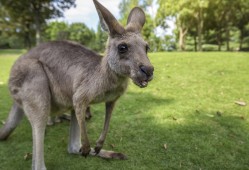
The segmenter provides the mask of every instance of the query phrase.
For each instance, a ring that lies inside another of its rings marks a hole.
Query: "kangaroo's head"
[[[120,24],[110,12],[96,0],[93,0],[99,16],[101,25],[103,29],[109,33],[109,42],[108,40],[106,55],[108,63],[111,69],[118,74],[122,76],[127,76],[131,78],[135,84],[141,87],[146,87],[149,81],[151,81],[153,77],[153,73],[154,69],[149,60],[147,53],[149,47],[148,43],[144,41],[140,33],[145,22],[145,15],[142,9],[137,7],[133,8],[129,14],[126,27],[121,26]]]

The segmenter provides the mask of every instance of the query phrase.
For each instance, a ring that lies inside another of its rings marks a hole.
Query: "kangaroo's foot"
[[[128,159],[128,157],[122,153],[111,151],[109,151],[101,149],[99,153],[97,155],[94,148],[91,148],[91,150],[89,154],[93,156],[97,156],[105,159],[115,159],[124,160]]]
[[[79,151],[82,156],[87,157],[89,154],[91,150],[90,145],[82,145],[80,149],[80,151]]]

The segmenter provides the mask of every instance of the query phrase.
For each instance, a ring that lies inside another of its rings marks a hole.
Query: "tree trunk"
[[[184,51],[185,50],[184,39],[181,29],[180,30],[179,41],[179,45],[180,51]]]
[[[195,34],[194,36],[194,49],[196,53],[197,51],[197,38]]]
[[[187,32],[187,29],[182,27],[180,27],[179,32],[180,30],[179,35],[179,47],[181,51],[184,51],[185,49],[185,36]]]
[[[198,20],[198,51],[202,51],[202,37],[203,23],[203,13],[201,8],[199,9]]]
[[[221,42],[218,42],[218,51],[221,51]]]
[[[40,44],[41,42],[41,28],[39,18],[39,14],[37,14],[37,16],[35,18],[36,21],[35,22],[36,38],[36,45]]]
[[[32,0],[33,10],[35,22],[35,30],[36,34],[35,39],[36,37],[36,45],[40,44],[41,42],[41,25],[40,20],[41,22],[40,10],[41,8],[39,3],[35,3],[37,2],[34,0]]]
[[[218,51],[221,51],[221,45],[222,45],[220,33],[219,32],[217,37],[218,47]]]
[[[240,38],[239,51],[242,51],[243,45],[243,37]]]
[[[29,50],[31,47],[31,41],[30,34],[31,30],[30,27],[30,23],[26,23],[25,36],[25,45]]]
[[[243,47],[244,31],[243,29],[240,29],[240,38],[239,51],[241,51]]]
[[[222,41],[222,33],[221,28],[218,28],[217,32],[216,30],[217,34],[216,37],[218,45],[218,51],[221,51]]]
[[[226,28],[226,50],[229,51],[230,51],[230,43],[229,45],[230,37],[230,31],[228,25]]]
[[[37,26],[36,31],[36,45],[39,45],[41,42],[41,34],[40,25],[39,24],[35,25]]]

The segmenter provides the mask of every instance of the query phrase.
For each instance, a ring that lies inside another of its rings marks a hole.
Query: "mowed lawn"
[[[125,153],[129,157],[126,161],[114,160],[106,160],[90,156],[86,158],[76,155],[71,155],[67,153],[69,122],[65,121],[60,124],[47,128],[45,142],[45,160],[48,170],[79,170],[83,169],[98,170],[124,170],[169,169],[214,170],[219,169],[240,170],[249,169],[249,53],[224,52],[196,53],[183,53],[174,52],[170,53],[154,53],[148,54],[155,68],[154,79],[147,88],[141,89],[131,83],[125,95],[119,100],[112,117],[110,128],[104,148]],[[31,169],[31,159],[24,160],[24,155],[32,151],[32,144],[31,129],[26,117],[8,140],[0,143],[0,170]],[[0,56],[0,121],[5,120],[12,102],[8,90],[7,83],[10,67],[21,52],[15,51],[1,51]],[[93,118],[88,122],[88,133],[93,148],[103,126],[104,116],[104,104],[92,105]],[[236,100],[246,102],[246,107],[235,104]]]

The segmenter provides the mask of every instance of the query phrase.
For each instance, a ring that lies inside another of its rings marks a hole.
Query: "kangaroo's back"
[[[90,67],[93,65],[97,65],[100,63],[102,56],[101,56],[93,51],[75,42],[65,41],[53,41],[51,42],[43,43],[29,51],[26,55],[23,56],[23,58],[37,59],[38,60],[43,64],[49,67],[59,66],[62,70],[64,65],[65,66],[78,65],[85,67]]]
[[[89,79],[92,73],[99,69],[102,56],[79,44],[74,42],[66,41],[54,41],[41,44],[38,46],[32,49],[27,53],[19,58],[15,63],[12,68],[9,81],[9,85],[10,91],[14,98],[16,89],[23,87],[22,85],[26,80],[27,75],[35,75],[36,73],[30,70],[36,70],[29,67],[36,67],[38,63],[41,67],[47,76],[47,82],[50,89],[52,98],[54,103],[56,104],[68,106],[72,105],[72,96],[75,89],[78,85],[81,82],[85,79]]]

